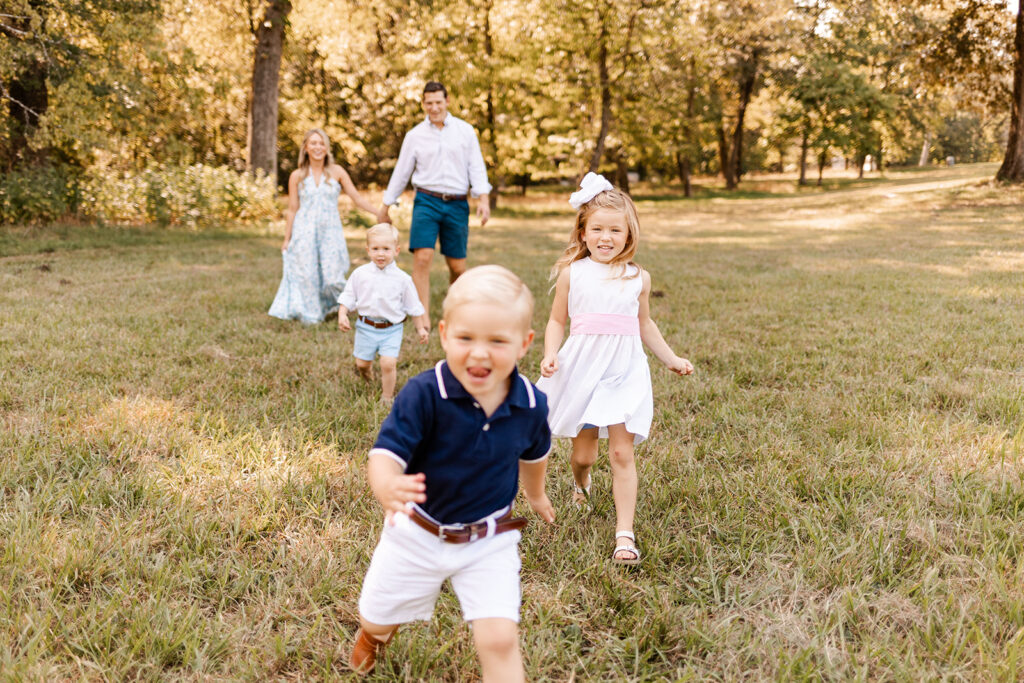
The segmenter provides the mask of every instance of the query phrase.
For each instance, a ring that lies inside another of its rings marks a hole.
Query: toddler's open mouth
[[[491,371],[489,368],[479,367],[471,367],[467,368],[467,372],[470,376],[478,378],[484,378],[488,376]]]

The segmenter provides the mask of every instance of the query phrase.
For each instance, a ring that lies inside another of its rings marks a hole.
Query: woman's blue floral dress
[[[330,313],[338,309],[338,296],[343,291],[350,262],[338,207],[338,200],[341,189],[337,181],[325,175],[318,186],[310,173],[299,183],[299,208],[294,218],[291,238],[287,250],[283,252],[283,277],[268,314],[283,319],[298,319],[307,324],[319,323]]]

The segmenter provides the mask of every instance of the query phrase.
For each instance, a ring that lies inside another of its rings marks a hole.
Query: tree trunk
[[[630,195],[627,159],[621,147],[616,147],[614,153],[614,157],[616,165],[616,183],[620,190]]]
[[[743,172],[742,168],[743,158],[743,141],[745,113],[754,92],[759,69],[759,53],[755,51],[743,64],[739,81],[739,98],[737,106],[736,122],[732,134],[732,140],[729,166],[732,174],[726,176],[726,189],[735,189],[738,185]]]
[[[494,102],[494,86],[495,78],[491,77],[488,81],[488,85],[486,97],[486,125],[491,151],[491,165],[493,170],[494,188],[489,195],[489,203],[492,210],[496,208],[498,203],[498,188],[501,184],[501,180],[497,174],[500,167],[496,134],[496,116]],[[491,69],[493,65],[493,50],[492,29],[490,19],[490,12],[493,7],[493,0],[488,0],[484,5],[484,44],[487,68]]]
[[[276,179],[277,167],[278,89],[280,68],[287,18],[292,7],[290,0],[267,0],[265,18],[256,26],[256,44],[254,53],[249,118],[249,155],[248,162],[250,173],[261,169],[269,176]]]
[[[823,172],[826,161],[827,153],[827,147],[819,152],[818,159],[818,171],[817,186],[819,187],[823,185]]]
[[[1015,41],[1016,63],[1014,73],[1010,128],[1006,153],[1002,164],[996,176],[999,180],[1017,183],[1024,182],[1024,1],[1018,4],[1018,12],[1016,22]]]
[[[928,165],[930,161],[930,146],[932,135],[930,130],[925,132],[924,140],[923,140],[921,152],[918,163],[918,167],[923,167]]]
[[[731,152],[728,136],[723,122],[718,128],[718,148],[721,171],[726,183],[726,189],[734,189],[737,185],[737,179],[735,175],[735,169],[732,165],[733,161],[733,156]]]
[[[604,154],[606,140],[612,121],[612,113],[611,106],[612,100],[608,64],[607,37],[603,20],[599,35],[598,66],[601,95],[601,121],[593,155],[588,168],[589,172],[597,172]]]
[[[1,160],[8,170],[19,163],[32,165],[44,162],[49,154],[49,149],[33,150],[30,146],[30,139],[39,126],[40,119],[48,108],[48,87],[49,65],[48,60],[30,53],[24,60],[15,59],[15,71],[7,93],[8,114],[10,119],[8,144],[10,153],[9,157]],[[12,31],[1,29],[9,38],[21,40],[23,35],[33,30],[28,17],[17,17],[9,20]],[[44,16],[47,10],[39,0],[34,0],[28,3],[31,9]]]
[[[684,155],[681,151],[677,150],[675,155],[676,159],[677,172],[684,189],[684,196],[688,198],[692,196],[691,175],[691,165],[688,156]]]
[[[806,176],[807,158],[809,146],[809,132],[808,128],[809,124],[808,122],[803,129],[801,140],[799,167],[799,176],[798,185],[803,186],[807,185]]]

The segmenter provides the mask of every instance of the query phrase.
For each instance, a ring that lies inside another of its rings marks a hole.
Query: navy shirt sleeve
[[[433,427],[433,404],[436,391],[419,376],[409,381],[396,397],[390,413],[382,424],[379,434],[373,448],[387,450],[402,460],[406,464],[406,469],[421,444],[429,437],[429,433]]]
[[[534,418],[533,432],[529,449],[520,455],[520,460],[527,461],[534,461],[542,459],[549,454],[551,447],[551,433],[547,419],[548,409],[546,396],[534,387],[534,392],[538,405],[531,411]]]

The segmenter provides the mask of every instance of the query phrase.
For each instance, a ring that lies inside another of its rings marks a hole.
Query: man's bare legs
[[[430,248],[417,248],[413,253],[414,258],[412,278],[421,302],[426,312],[428,328],[430,324],[430,269],[435,249]],[[454,258],[445,256],[450,276],[450,283],[454,281],[467,270],[467,258]]]
[[[418,294],[427,316],[427,326],[430,327],[430,268],[434,252],[434,248],[419,248],[413,251],[413,267],[412,278]]]

